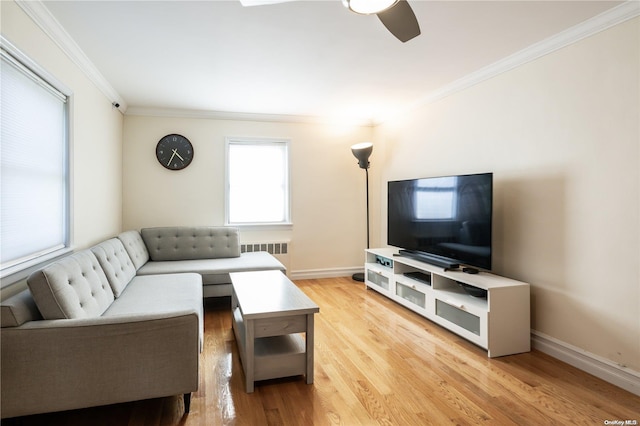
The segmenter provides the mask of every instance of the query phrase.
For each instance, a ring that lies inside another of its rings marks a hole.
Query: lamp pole
[[[367,238],[367,249],[371,248],[370,247],[370,241],[369,226],[370,228],[369,219],[369,194],[368,173],[368,168],[369,167],[365,168],[366,180],[366,210]]]
[[[364,142],[351,146],[352,153],[358,160],[359,167],[365,169],[366,183],[366,215],[367,249],[370,249],[370,233],[369,226],[370,228],[369,209],[369,194],[368,173],[368,169],[370,165],[368,159],[372,152],[373,146],[372,142]],[[357,273],[352,275],[352,279],[356,281],[363,282],[365,281],[364,273]]]

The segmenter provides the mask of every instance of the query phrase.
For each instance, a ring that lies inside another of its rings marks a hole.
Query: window
[[[59,255],[69,249],[69,186],[67,120],[67,96],[42,77],[47,74],[3,40],[0,73],[2,92],[0,112],[2,118],[0,164],[0,272],[3,277]]]
[[[230,225],[279,225],[290,224],[289,156],[289,140],[233,138],[226,138],[226,162],[227,166],[226,185],[226,223]]]

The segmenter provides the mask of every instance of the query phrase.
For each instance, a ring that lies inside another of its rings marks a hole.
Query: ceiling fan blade
[[[391,33],[402,42],[405,42],[421,34],[417,19],[411,7],[406,0],[399,0],[394,6],[384,11],[377,14],[378,18]]]
[[[239,0],[242,5],[242,6],[246,7],[253,6],[268,5],[272,4],[283,3],[291,1],[296,1],[294,0]]]

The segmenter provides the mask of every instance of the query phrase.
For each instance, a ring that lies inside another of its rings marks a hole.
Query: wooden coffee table
[[[314,379],[314,315],[320,308],[280,271],[231,272],[233,328],[245,376],[246,393],[254,392],[254,382],[262,380],[299,375],[306,375],[306,384],[312,384]]]

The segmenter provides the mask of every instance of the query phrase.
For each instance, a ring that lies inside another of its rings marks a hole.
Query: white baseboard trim
[[[640,396],[640,373],[626,367],[617,364],[610,360],[588,352],[540,332],[532,330],[532,347],[564,362],[617,386],[634,394]]]
[[[349,267],[347,268],[335,268],[315,269],[303,270],[291,271],[290,276],[291,280],[300,279],[311,279],[324,278],[345,277],[349,277],[355,273],[363,273],[363,267]]]

